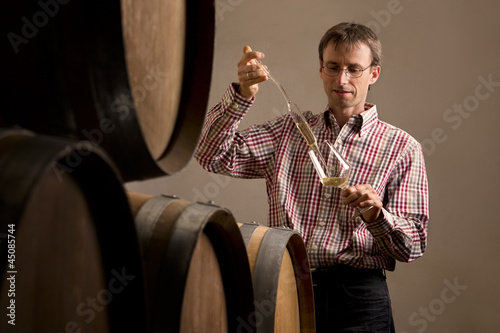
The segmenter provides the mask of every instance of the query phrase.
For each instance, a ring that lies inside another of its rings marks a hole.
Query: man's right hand
[[[247,98],[250,99],[255,96],[258,91],[258,83],[268,80],[266,73],[253,59],[260,59],[264,58],[264,54],[256,51],[252,51],[249,46],[246,46],[242,49],[244,54],[238,63],[238,71],[239,85],[238,93]]]

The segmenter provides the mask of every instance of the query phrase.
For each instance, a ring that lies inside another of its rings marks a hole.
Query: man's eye
[[[361,69],[352,68],[348,68],[349,73],[352,74],[357,74],[360,70]]]
[[[328,69],[332,71],[339,71],[339,67],[337,66],[327,66]]]

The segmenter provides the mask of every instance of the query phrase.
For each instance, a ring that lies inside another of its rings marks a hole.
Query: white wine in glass
[[[347,184],[348,178],[334,177],[326,177],[320,179],[321,183],[325,186],[341,188],[345,188],[346,184]]]

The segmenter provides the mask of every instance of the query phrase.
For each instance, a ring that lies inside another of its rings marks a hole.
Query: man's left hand
[[[354,208],[358,207],[362,209],[372,206],[372,208],[365,212],[363,215],[364,220],[369,223],[375,221],[380,216],[382,208],[382,203],[378,195],[375,191],[370,184],[364,184],[352,186],[343,190],[341,195],[344,197],[344,203]]]

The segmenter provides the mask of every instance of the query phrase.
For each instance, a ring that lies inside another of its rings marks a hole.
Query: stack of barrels
[[[0,332],[314,332],[314,313],[311,276],[303,241],[297,233],[283,228],[268,228],[254,223],[238,224],[229,210],[210,203],[188,202],[175,197],[126,192],[123,185],[127,181],[150,179],[178,172],[190,161],[203,125],[210,86],[214,43],[215,13],[214,3],[209,1],[152,0],[148,1],[118,0],[21,0],[7,4],[1,14],[3,41],[2,81],[3,105],[0,111],[0,316]]]

